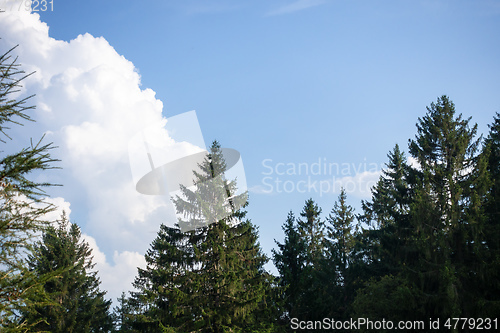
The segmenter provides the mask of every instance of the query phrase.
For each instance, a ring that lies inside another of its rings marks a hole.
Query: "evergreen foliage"
[[[416,162],[414,166],[407,165],[398,145],[389,156],[388,168],[373,191],[372,201],[363,203],[365,221],[375,222],[377,228],[369,233],[372,240],[372,266],[377,266],[364,290],[360,290],[354,303],[358,315],[363,316],[376,313],[385,318],[431,318],[470,317],[474,314],[479,315],[482,302],[478,286],[482,275],[481,264],[486,253],[484,233],[486,220],[483,205],[489,186],[486,158],[487,153],[479,153],[480,138],[476,138],[477,125],[469,126],[470,120],[456,114],[455,107],[447,96],[442,96],[427,108],[427,114],[418,120],[416,138],[409,141],[409,153]],[[383,308],[375,297],[370,300],[371,295],[381,294],[385,289],[387,299],[405,299],[398,303],[399,309]]]
[[[18,152],[0,157],[0,327],[2,332],[211,332],[289,332],[292,318],[314,322],[329,318],[342,321],[359,318],[398,321],[458,318],[496,318],[500,310],[500,114],[496,115],[485,140],[477,136],[477,125],[457,114],[454,103],[445,95],[429,106],[425,115],[418,119],[416,137],[408,143],[408,158],[397,144],[388,155],[388,162],[372,192],[371,200],[361,202],[362,214],[356,215],[343,188],[327,217],[321,218],[322,210],[312,198],[306,201],[297,219],[291,210],[282,227],[285,237],[272,252],[279,277],[274,277],[263,268],[269,259],[262,253],[256,228],[246,217],[247,193],[239,194],[236,180],[225,179],[226,166],[222,147],[216,140],[194,174],[195,187],[180,186],[181,194],[173,200],[179,217],[175,229],[162,225],[145,256],[147,267],[139,268],[130,297],[122,294],[112,316],[92,261],[91,248],[81,238],[81,230],[63,215],[56,226],[46,224],[43,217],[54,208],[44,200],[43,188],[52,184],[31,181],[29,173],[50,169],[55,161],[48,153],[54,146],[38,142]],[[8,50],[0,59],[0,143],[7,144],[9,126],[31,120],[27,112],[34,107],[25,105],[31,98],[15,99],[26,76]]]
[[[377,184],[373,187],[371,200],[362,202],[363,213],[356,216],[353,210],[346,202],[346,194],[343,190],[326,221],[326,233],[319,215],[321,211],[310,198],[307,202],[299,221],[290,213],[283,227],[285,239],[273,253],[274,261],[280,275],[280,286],[283,290],[284,310],[287,319],[296,318],[306,321],[332,317],[341,320],[352,318],[366,318],[391,321],[440,319],[442,323],[451,317],[480,318],[496,318],[500,310],[500,230],[499,226],[500,150],[500,114],[496,116],[485,141],[477,135],[477,127],[455,111],[455,104],[446,96],[442,96],[428,107],[426,115],[418,120],[416,138],[409,141],[409,161],[398,145],[388,154],[388,162]],[[322,309],[332,309],[326,316]]]
[[[297,318],[303,315],[300,305],[302,299],[306,297],[305,293],[303,292],[305,288],[303,279],[303,275],[305,267],[306,257],[306,246],[305,241],[301,236],[298,230],[295,217],[292,211],[290,211],[286,221],[282,228],[285,234],[285,239],[283,244],[275,241],[278,247],[278,250],[273,249],[273,261],[280,275],[279,285],[282,289],[283,305],[283,309],[285,313],[285,319]]]
[[[412,206],[411,222],[415,231],[416,244],[419,255],[418,260],[414,268],[419,274],[413,274],[426,296],[426,313],[433,318],[468,317],[474,309],[472,289],[480,260],[478,254],[482,241],[482,234],[484,227],[484,217],[481,199],[486,193],[488,184],[484,158],[478,152],[481,139],[476,139],[477,125],[469,126],[470,119],[464,120],[461,115],[456,115],[454,103],[446,96],[442,96],[437,102],[431,104],[425,117],[418,121],[416,139],[409,142],[409,151],[419,164],[420,169],[412,168],[415,197]]]
[[[351,313],[351,304],[354,297],[354,288],[357,278],[357,269],[355,252],[358,231],[355,222],[354,208],[347,204],[347,194],[342,187],[341,192],[330,213],[326,218],[327,226],[327,249],[326,260],[323,269],[328,272],[330,279],[328,282],[330,293],[330,297],[325,296],[325,299],[329,299],[337,306],[331,307],[335,309],[330,315],[341,320],[348,320]]]
[[[481,295],[480,305],[477,312],[481,312],[485,315],[493,316],[500,313],[500,114],[496,113],[484,146],[483,151],[484,158],[487,158],[487,168],[490,182],[490,186],[484,203],[486,220],[483,232],[483,242],[484,246],[481,250],[481,271],[476,286],[480,291]]]
[[[272,328],[274,320],[263,315],[273,313],[267,308],[274,306],[271,287],[272,279],[263,267],[267,260],[260,248],[256,228],[245,218],[246,194],[236,195],[236,181],[227,181],[224,176],[226,166],[220,145],[215,141],[211,147],[210,152],[200,165],[201,173],[194,172],[196,191],[181,186],[182,196],[177,196],[174,202],[178,212],[185,218],[178,221],[181,230],[162,226],[146,257],[147,266],[145,270],[140,269],[134,285],[138,290],[134,295],[135,303],[143,308],[137,312],[135,327],[142,327],[141,332],[159,332],[164,329],[177,330],[183,332],[191,331],[212,332],[240,332],[265,331]]]
[[[7,155],[3,154],[0,158],[0,327],[3,332],[23,332],[29,329],[29,325],[20,319],[20,312],[30,310],[36,305],[47,301],[42,287],[43,283],[49,276],[35,276],[28,270],[25,260],[26,254],[30,252],[30,242],[37,233],[43,230],[46,225],[45,216],[55,208],[45,200],[46,196],[42,188],[52,185],[48,183],[41,183],[31,180],[29,176],[34,172],[47,170],[53,168],[54,159],[50,157],[51,144],[42,144],[41,140],[34,143],[18,152]],[[13,54],[15,47],[0,56],[0,142],[5,145],[11,138],[8,133],[11,125],[23,125],[24,121],[33,121],[27,113],[35,107],[27,105],[32,95],[21,99],[15,99],[21,89],[21,83],[30,75],[25,75]]]
[[[37,276],[43,276],[55,272],[56,276],[45,282],[44,289],[53,304],[35,306],[34,311],[29,311],[24,314],[27,322],[35,324],[30,331],[37,331],[86,333],[93,332],[108,332],[113,328],[112,319],[109,313],[110,301],[104,299],[105,293],[99,289],[100,282],[96,271],[92,271],[95,265],[92,261],[91,249],[87,243],[82,241],[80,228],[75,224],[70,224],[64,214],[56,226],[51,226],[45,231],[41,240],[35,243],[33,253],[29,255],[28,261],[30,270]]]
[[[324,260],[325,256],[325,226],[320,216],[322,209],[311,198],[306,201],[302,211],[300,212],[300,216],[297,220],[297,230],[305,245],[303,271],[301,276],[302,294],[300,301],[297,305],[300,310],[300,318],[304,318],[304,320],[312,320],[321,319],[326,313],[323,302],[327,294],[326,273],[321,264]]]

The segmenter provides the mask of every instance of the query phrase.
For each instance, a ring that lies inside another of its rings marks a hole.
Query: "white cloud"
[[[348,195],[352,195],[358,198],[367,199],[371,197],[371,188],[377,184],[381,174],[381,170],[375,171],[366,171],[358,173],[353,176],[347,176],[340,178],[332,180],[334,191],[336,193],[340,193],[340,188],[344,188]]]
[[[273,189],[271,186],[266,186],[262,185],[258,184],[260,185],[255,185],[248,188],[248,190],[250,193],[259,194],[268,194],[266,195],[273,194],[277,194]]]
[[[36,121],[16,130],[12,145],[26,146],[26,137],[40,138],[45,132],[47,141],[51,141],[60,148],[53,151],[53,155],[62,161],[57,165],[63,169],[50,172],[50,182],[64,185],[56,189],[58,198],[50,199],[69,213],[70,202],[73,210],[71,221],[81,226],[93,248],[104,288],[109,290],[108,296],[114,299],[124,290],[128,290],[138,265],[142,263],[142,255],[155,236],[160,224],[175,218],[175,214],[167,197],[141,195],[135,191],[128,158],[128,143],[131,137],[149,124],[165,122],[162,113],[162,102],[155,98],[155,92],[150,89],[141,89],[140,76],[132,63],[116,52],[104,38],[83,34],[68,42],[52,39],[49,35],[49,27],[39,19],[39,15],[21,11],[4,12],[0,21],[0,52],[4,52],[19,43],[15,53],[26,72],[37,72],[24,82],[23,94],[37,94],[32,102],[38,107],[32,116]],[[59,218],[60,211],[52,213],[51,218]]]
[[[112,297],[113,302],[122,294],[120,293],[133,290],[132,283],[137,273],[137,267],[145,268],[146,266],[145,256],[137,252],[125,251],[121,252],[115,251],[113,257],[115,265],[111,265],[106,259],[106,255],[100,250],[95,239],[88,235],[82,233],[82,238],[87,242],[92,250],[93,261],[96,265],[95,269],[98,270],[101,281],[101,290],[107,291],[107,298]]]
[[[421,170],[421,167],[417,159],[412,156],[408,156],[407,159],[407,164],[413,168],[417,170]]]
[[[285,5],[277,9],[271,11],[266,14],[268,16],[280,15],[287,14],[307,9],[313,7],[321,5],[327,2],[325,1],[327,0],[297,0],[287,5]]]
[[[45,203],[46,202],[53,205],[55,209],[49,213],[46,214],[44,218],[47,221],[53,222],[59,220],[63,214],[64,213],[68,216],[70,215],[71,211],[70,207],[70,203],[64,200],[64,198],[58,197],[54,198],[49,198],[45,199]]]

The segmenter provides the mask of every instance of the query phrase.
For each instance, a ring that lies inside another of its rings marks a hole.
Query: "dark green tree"
[[[199,243],[194,239],[190,239],[193,234],[182,233],[179,228],[169,228],[162,224],[156,238],[151,245],[145,256],[147,265],[145,269],[138,268],[138,275],[133,284],[137,291],[133,292],[130,302],[134,314],[131,319],[131,326],[139,332],[161,332],[160,325],[167,327],[177,327],[186,331],[192,329],[194,312],[197,310],[191,302],[191,296],[194,292],[192,283],[195,263],[193,244]]]
[[[306,260],[306,245],[304,239],[300,234],[298,230],[295,217],[292,211],[290,211],[282,228],[285,234],[285,238],[283,244],[275,241],[278,247],[278,250],[272,249],[273,261],[279,273],[280,278],[278,283],[282,290],[284,317],[287,322],[292,318],[299,318],[303,315],[301,312],[301,300],[305,297],[304,292],[306,286],[304,285],[303,276]]]
[[[50,144],[44,144],[40,141],[10,155],[4,154],[0,157],[0,328],[2,332],[19,332],[27,330],[30,326],[24,321],[20,320],[20,313],[32,308],[37,304],[48,301],[43,292],[42,283],[50,276],[34,276],[28,269],[25,261],[26,255],[31,250],[30,243],[36,233],[42,231],[46,225],[45,217],[48,212],[52,211],[55,207],[46,201],[46,195],[43,189],[52,184],[36,182],[30,179],[30,174],[53,168],[53,163],[57,160],[51,159],[49,152],[54,147]],[[22,70],[17,62],[17,58],[12,58],[14,48],[0,55],[0,131],[1,135],[0,142],[5,145],[11,139],[8,133],[11,125],[23,125],[24,121],[33,121],[27,113],[35,107],[27,105],[32,96],[19,99],[14,98],[20,91],[22,81],[29,77]],[[2,149],[1,154],[6,150]]]
[[[415,192],[411,208],[411,221],[419,254],[418,261],[413,268],[417,273],[412,275],[426,296],[426,312],[430,317],[439,318],[469,316],[474,310],[474,276],[478,273],[480,260],[478,256],[484,225],[483,198],[486,193],[488,185],[485,158],[477,154],[481,138],[476,139],[477,125],[469,126],[470,119],[463,119],[461,114],[457,115],[452,101],[447,96],[443,96],[431,104],[426,115],[417,122],[417,137],[409,142],[410,153],[419,164],[419,168],[411,168]]]
[[[374,227],[374,229],[368,232],[372,247],[372,262],[378,267],[372,267],[372,274],[379,275],[398,273],[403,265],[414,257],[414,250],[411,245],[412,228],[409,222],[409,214],[411,198],[411,185],[409,181],[409,170],[404,153],[400,149],[398,144],[388,155],[389,160],[378,182],[372,190],[372,201],[362,201],[362,206],[364,213],[361,218],[362,221]]]
[[[486,315],[493,316],[500,312],[500,114],[496,113],[493,123],[489,126],[490,130],[485,142],[483,153],[484,157],[487,158],[487,168],[491,183],[484,206],[486,215],[486,221],[483,233],[483,243],[484,247],[481,250],[482,267],[479,279],[475,285],[480,294],[477,311]]]
[[[64,214],[56,226],[50,226],[44,233],[41,240],[35,243],[33,252],[28,259],[30,270],[39,277],[56,271],[58,275],[44,283],[44,289],[53,304],[35,306],[35,310],[24,313],[27,322],[36,323],[31,331],[70,332],[108,332],[113,328],[112,319],[109,313],[110,301],[104,299],[105,293],[99,289],[100,281],[94,268],[90,247],[86,242],[82,241],[80,228],[75,224],[70,224]]]
[[[356,295],[352,305],[354,311],[353,318],[368,318],[373,321],[378,320],[392,321],[394,323],[409,321],[415,321],[428,320],[422,308],[422,295],[420,289],[418,288],[402,274],[395,275],[390,274],[379,277],[373,277],[365,281],[364,287],[357,290]],[[373,332],[373,330],[364,327],[359,330],[362,332]],[[377,332],[389,332],[394,330],[377,330]]]
[[[297,219],[298,230],[306,245],[306,266],[312,266],[320,260],[324,253],[324,234],[325,230],[324,223],[320,217],[322,211],[311,197],[310,199],[306,200],[304,207],[300,214],[300,218]]]
[[[130,298],[127,297],[125,292],[122,292],[121,296],[117,299],[118,305],[113,308],[113,314],[112,314],[114,326],[114,332],[129,333],[138,332],[133,329],[132,322],[133,324],[134,307],[132,306]]]
[[[182,195],[173,199],[180,218],[177,223],[181,230],[162,227],[146,258],[148,266],[145,270],[140,270],[134,286],[140,290],[135,299],[143,297],[145,306],[142,323],[148,326],[151,332],[160,332],[165,329],[182,331],[221,332],[262,332],[272,328],[274,319],[269,318],[268,307],[274,304],[271,287],[272,277],[263,269],[267,259],[260,248],[256,229],[246,217],[247,193],[237,195],[236,181],[225,179],[226,164],[220,144],[215,141],[205,159],[199,165],[199,170],[194,172],[196,189],[192,190],[181,185]]]
[[[410,222],[410,205],[412,201],[412,185],[410,181],[410,167],[406,162],[406,157],[397,144],[394,149],[388,155],[389,160],[378,182],[372,190],[372,200],[362,202],[363,214],[359,217],[361,221],[373,228],[364,229],[358,236],[359,252],[360,257],[357,262],[361,264],[361,269],[356,275],[361,277],[353,304],[353,317],[388,319],[395,321],[412,319],[419,320],[423,317],[421,294],[409,277],[416,272],[413,268],[416,264],[418,256],[415,237],[415,230]]]
[[[354,248],[356,227],[354,224],[355,220],[354,209],[346,203],[347,196],[345,191],[342,187],[338,200],[334,204],[332,211],[326,219],[328,224],[327,229],[327,234],[329,241],[330,256],[334,259],[339,270],[340,275],[344,276],[350,264],[351,255]]]
[[[304,247],[304,259],[302,273],[300,278],[300,282],[302,286],[302,295],[297,306],[298,317],[302,320],[320,320],[326,316],[330,309],[326,307],[324,302],[330,294],[328,286],[329,277],[324,265],[326,248],[325,239],[325,227],[320,215],[322,211],[320,207],[311,198],[306,201],[304,206],[297,221],[297,231],[302,240]]]
[[[477,125],[470,126],[470,120],[456,114],[455,107],[447,96],[443,96],[427,108],[427,114],[418,120],[416,138],[409,141],[409,152],[416,162],[415,167],[406,165],[404,156],[397,147],[389,156],[388,168],[373,191],[372,202],[363,203],[365,221],[374,222],[376,227],[365,234],[369,248],[373,278],[367,281],[365,289],[359,291],[354,304],[357,314],[365,317],[377,313],[385,318],[404,319],[441,318],[479,315],[487,301],[477,292],[481,289],[480,276],[484,277],[483,264],[487,254],[485,235],[486,225],[485,202],[490,184],[487,169],[487,158],[490,148],[479,154],[480,138],[476,138]],[[402,300],[397,308],[377,307],[377,298],[385,292],[386,299]]]
[[[326,259],[323,265],[323,271],[327,272],[328,280],[323,282],[328,286],[329,293],[325,300],[332,304],[329,308],[333,310],[330,315],[341,320],[349,319],[351,311],[350,306],[354,297],[354,289],[356,278],[352,273],[356,271],[353,266],[353,261],[356,257],[354,253],[357,241],[356,236],[357,232],[356,228],[354,210],[346,201],[347,197],[345,190],[342,188],[339,196],[326,220],[327,225],[326,252]]]

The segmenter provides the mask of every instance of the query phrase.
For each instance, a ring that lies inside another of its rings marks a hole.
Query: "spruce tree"
[[[480,312],[485,316],[493,316],[500,312],[500,114],[496,113],[493,123],[489,126],[490,130],[485,142],[483,150],[483,155],[487,160],[487,167],[490,183],[488,194],[484,203],[486,219],[483,235],[483,247],[481,250],[481,257],[482,269],[475,287],[480,295],[478,305],[477,316]]]
[[[477,125],[470,126],[470,120],[456,114],[455,106],[447,96],[443,96],[427,108],[427,115],[418,119],[416,139],[409,141],[409,152],[416,162],[417,166],[408,166],[398,147],[389,155],[388,167],[373,191],[372,201],[363,203],[365,221],[375,221],[376,228],[365,235],[369,243],[373,278],[369,280],[363,290],[359,290],[354,304],[357,314],[363,317],[378,315],[386,318],[405,319],[468,317],[485,313],[486,298],[479,291],[485,284],[480,282],[486,273],[481,269],[488,252],[485,236],[487,228],[485,210],[488,205],[484,205],[489,185],[486,160],[490,148],[479,154],[480,138],[476,138]],[[398,302],[398,307],[381,306],[377,299],[385,293],[385,298]]]
[[[290,211],[282,228],[285,234],[283,245],[275,240],[278,250],[272,249],[273,261],[279,273],[279,285],[282,289],[284,317],[288,321],[292,318],[299,318],[303,315],[301,312],[301,303],[303,298],[306,297],[304,291],[306,287],[303,275],[306,261],[306,245],[298,230],[295,217],[292,211]]]
[[[371,274],[378,276],[400,273],[402,267],[413,260],[416,250],[412,238],[413,229],[409,220],[410,203],[412,196],[412,186],[410,182],[410,167],[406,162],[405,154],[400,149],[398,144],[388,155],[389,160],[378,182],[372,190],[372,201],[363,201],[362,206],[364,213],[360,217],[361,221],[374,228],[365,231],[365,237],[370,248],[370,266]]]
[[[133,329],[132,323],[133,323],[134,308],[132,304],[131,299],[126,296],[125,292],[122,292],[121,296],[117,299],[118,305],[113,308],[113,313],[112,315],[114,327],[114,332],[127,333],[132,333],[137,331]]]
[[[31,173],[43,171],[53,168],[53,163],[57,160],[51,159],[49,152],[54,147],[50,144],[42,144],[41,140],[17,152],[9,155],[4,154],[5,145],[0,158],[0,329],[4,332],[23,332],[29,328],[28,323],[22,320],[19,316],[21,312],[30,310],[37,304],[48,301],[43,292],[42,283],[51,276],[35,276],[28,270],[25,260],[26,255],[31,249],[30,243],[34,236],[46,227],[45,215],[56,208],[45,200],[47,196],[43,189],[52,184],[36,182],[30,179]],[[0,143],[6,145],[11,138],[8,133],[11,125],[22,125],[27,121],[32,121],[28,113],[35,107],[27,104],[32,96],[15,99],[21,89],[21,83],[30,75],[25,75],[13,54],[14,48],[0,55]]]
[[[162,327],[181,331],[222,332],[240,332],[263,331],[272,328],[271,319],[261,316],[267,312],[262,310],[273,304],[271,297],[271,276],[263,269],[267,259],[260,249],[257,232],[249,220],[245,219],[247,202],[246,194],[236,195],[236,181],[225,179],[226,164],[220,144],[215,141],[212,145],[209,153],[199,166],[199,171],[195,171],[195,190],[181,186],[182,195],[177,196],[173,201],[180,216],[178,223],[179,229],[167,228],[163,226],[146,257],[148,265],[145,270],[140,270],[134,286],[139,289],[136,299],[143,297],[147,304],[142,321],[150,326],[151,332],[161,332]]]
[[[354,253],[355,249],[357,232],[355,222],[354,209],[346,203],[347,197],[345,190],[342,188],[337,201],[326,219],[327,227],[327,252],[323,270],[328,272],[330,297],[326,300],[336,305],[331,307],[334,311],[330,314],[339,320],[344,320],[348,319],[351,311],[350,306],[354,296],[354,285],[356,278],[352,273],[355,272],[352,266],[355,257]]]
[[[31,331],[38,331],[86,333],[91,332],[108,332],[113,328],[112,319],[109,313],[110,301],[104,299],[105,293],[99,289],[100,281],[94,268],[90,247],[86,242],[82,241],[80,228],[75,224],[70,224],[64,214],[56,226],[50,226],[43,234],[42,239],[34,244],[33,253],[28,256],[29,269],[37,276],[43,276],[55,271],[58,275],[44,283],[44,289],[52,303],[47,305],[37,305],[33,311],[29,311],[24,313],[27,322],[35,324]]]
[[[334,204],[332,211],[326,219],[328,224],[327,228],[328,232],[329,246],[331,257],[335,260],[340,272],[341,276],[345,276],[346,271],[349,265],[349,262],[352,257],[351,254],[353,250],[355,240],[354,209],[346,203],[347,196],[345,191],[342,187],[338,200]]]
[[[416,139],[409,142],[410,153],[420,166],[411,170],[414,184],[414,197],[411,207],[411,224],[415,231],[416,244],[419,252],[418,263],[412,268],[419,274],[413,274],[426,297],[426,311],[428,315],[437,318],[468,316],[474,308],[472,282],[479,269],[478,251],[484,226],[484,215],[481,203],[487,189],[487,175],[483,157],[477,155],[481,138],[476,139],[477,125],[469,126],[470,119],[463,119],[461,114],[457,115],[454,104],[447,96],[443,96],[431,104],[426,115],[418,120]]]
[[[328,284],[328,272],[324,269],[325,253],[326,246],[325,241],[325,227],[320,215],[322,211],[312,198],[307,200],[300,214],[300,218],[297,219],[297,230],[305,246],[303,269],[301,279],[301,283],[303,287],[302,294],[298,307],[300,320],[320,320],[326,317],[330,309],[324,305],[324,300],[327,299],[330,292]]]
[[[196,310],[191,301],[194,286],[190,284],[193,280],[195,261],[193,244],[197,242],[190,238],[191,234],[183,233],[177,228],[169,228],[162,224],[156,238],[151,245],[145,256],[147,265],[145,269],[138,268],[138,275],[133,284],[137,291],[132,292],[131,304],[134,309],[131,326],[139,332],[160,332],[160,325],[167,327],[176,327],[187,331],[193,328],[193,320]]]
[[[401,150],[397,144],[388,155],[388,162],[379,180],[372,190],[372,200],[362,202],[363,214],[359,216],[360,220],[371,227],[362,231],[358,236],[360,247],[359,251],[366,265],[361,270],[361,283],[365,287],[358,288],[353,304],[353,317],[370,318],[377,320],[385,319],[394,321],[405,320],[420,320],[425,313],[421,310],[422,302],[421,295],[409,277],[415,273],[414,266],[418,252],[416,247],[414,235],[415,231],[410,222],[410,205],[412,201],[412,185],[410,179],[410,167],[406,162],[405,154]]]
[[[201,310],[196,325],[207,332],[240,331],[250,331],[253,327],[260,330],[265,329],[267,318],[259,318],[257,315],[259,307],[266,307],[266,294],[270,293],[269,277],[263,266],[268,260],[260,248],[257,231],[250,221],[246,219],[247,193],[236,195],[237,189],[236,180],[227,180],[224,173],[227,167],[220,144],[214,141],[206,158],[200,165],[203,174],[195,173],[197,190],[193,191],[181,186],[183,197],[179,196],[174,200],[178,213],[184,214],[185,220],[179,220],[179,224],[202,220],[205,225],[194,233],[196,266],[192,284],[196,289],[192,296],[195,306]],[[189,209],[192,204],[199,210]],[[198,240],[197,233],[203,238]]]
[[[304,206],[297,221],[298,229],[306,244],[306,266],[313,266],[322,256],[324,252],[324,222],[321,220],[320,215],[322,211],[311,197],[306,201]]]

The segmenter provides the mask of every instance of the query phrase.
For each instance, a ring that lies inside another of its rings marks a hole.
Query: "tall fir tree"
[[[377,183],[372,189],[372,197],[370,201],[362,201],[363,214],[359,216],[360,221],[369,226],[358,235],[360,247],[358,251],[362,254],[361,261],[365,263],[361,270],[361,280],[357,287],[357,292],[352,304],[353,310],[353,317],[372,318],[376,320],[388,319],[393,321],[408,320],[420,320],[423,315],[421,294],[407,276],[415,273],[412,269],[415,265],[418,252],[415,243],[414,234],[415,230],[410,223],[410,205],[412,201],[412,185],[410,181],[410,167],[406,162],[405,154],[401,151],[398,144],[388,155],[388,162]]]
[[[344,276],[349,265],[349,262],[352,257],[351,254],[354,248],[355,236],[356,231],[354,223],[355,221],[354,209],[346,203],[347,195],[343,187],[339,196],[326,220],[328,224],[327,229],[327,234],[329,241],[329,246],[331,257],[336,261],[336,265],[340,272],[341,276]]]
[[[113,332],[126,333],[134,333],[139,332],[133,328],[133,324],[135,309],[131,298],[127,296],[125,292],[122,292],[121,296],[117,299],[118,305],[113,308],[113,313],[112,315],[114,328]]]
[[[36,305],[48,301],[42,287],[43,282],[51,276],[34,276],[28,269],[25,260],[26,254],[31,251],[31,243],[34,236],[45,228],[46,224],[45,218],[46,214],[52,211],[55,207],[46,201],[46,195],[43,189],[52,184],[35,182],[29,178],[30,174],[53,168],[54,159],[49,154],[53,146],[49,144],[42,144],[41,140],[15,153],[0,156],[0,328],[2,332],[23,332],[29,329],[28,322],[19,319],[20,312],[32,309]],[[15,47],[0,55],[0,143],[6,145],[11,138],[8,133],[11,125],[22,125],[27,121],[33,121],[27,113],[35,107],[27,105],[32,96],[16,99],[20,92],[22,82],[28,77],[21,68],[13,54]],[[10,149],[2,149],[2,153]]]
[[[160,332],[161,327],[182,331],[219,332],[241,332],[264,331],[271,329],[273,325],[267,307],[275,303],[271,298],[271,276],[263,269],[267,260],[260,247],[256,230],[249,220],[245,219],[247,202],[246,194],[235,195],[237,187],[236,180],[228,181],[225,177],[226,165],[220,144],[215,141],[212,145],[209,153],[199,166],[200,172],[194,172],[196,189],[192,190],[181,185],[182,195],[173,199],[180,218],[177,225],[183,230],[162,227],[146,258],[148,266],[145,270],[140,270],[135,285],[140,290],[138,297],[144,297],[149,302],[143,322],[149,321],[152,332]]]
[[[490,180],[490,187],[484,204],[485,208],[486,220],[485,226],[483,232],[483,247],[481,253],[482,270],[479,276],[479,280],[476,284],[480,294],[477,315],[481,313],[486,316],[493,316],[500,312],[500,114],[496,113],[493,123],[489,126],[490,130],[485,142],[483,153],[484,157],[487,158],[487,168]]]
[[[379,269],[372,270],[373,276],[366,284],[366,288],[359,290],[354,305],[358,315],[399,319],[445,318],[478,315],[484,307],[485,300],[478,292],[481,288],[480,278],[485,257],[485,201],[489,183],[487,168],[487,152],[479,154],[480,138],[476,138],[477,125],[469,126],[470,120],[456,114],[455,106],[447,96],[443,96],[427,108],[427,114],[418,120],[416,138],[409,141],[409,152],[416,162],[416,166],[408,166],[398,147],[390,154],[388,168],[373,191],[372,202],[363,203],[365,221],[376,221],[377,228],[367,234],[370,239],[372,260]],[[376,300],[383,296],[398,307],[392,307]]]
[[[412,240],[413,229],[411,225],[409,216],[412,193],[412,188],[409,177],[410,166],[406,162],[405,154],[400,149],[398,144],[388,155],[389,160],[379,180],[372,190],[372,201],[362,201],[362,207],[364,212],[360,217],[361,221],[374,227],[365,231],[366,244],[370,247],[370,270],[372,275],[379,276],[390,274],[398,274],[402,268],[414,259],[416,250]]]
[[[477,125],[469,126],[470,119],[463,119],[461,114],[457,115],[454,103],[446,96],[441,96],[436,103],[431,103],[426,115],[418,120],[416,139],[409,142],[409,151],[419,164],[419,168],[412,168],[415,196],[411,206],[411,222],[414,229],[419,255],[418,262],[414,268],[419,273],[414,275],[426,296],[426,311],[428,315],[437,318],[468,316],[474,311],[473,298],[473,287],[474,275],[478,273],[480,259],[478,255],[484,223],[484,215],[481,203],[487,189],[487,177],[485,159],[477,153],[482,138],[476,139]]]
[[[27,322],[36,324],[30,331],[39,331],[84,333],[97,332],[109,332],[113,327],[112,319],[109,312],[111,301],[104,299],[105,293],[99,289],[100,281],[93,269],[95,265],[92,261],[91,249],[87,243],[82,241],[80,228],[75,224],[70,224],[64,214],[57,226],[50,226],[44,233],[41,240],[35,243],[33,253],[29,255],[28,260],[30,269],[36,276],[43,276],[52,272],[58,272],[56,276],[44,283],[44,289],[52,303],[47,305],[39,305],[35,307],[35,311],[29,311],[24,313]]]
[[[272,249],[273,261],[278,271],[280,278],[278,283],[282,290],[284,318],[287,322],[293,318],[299,318],[303,315],[301,305],[302,299],[306,296],[304,292],[306,286],[304,285],[303,276],[306,260],[306,244],[299,232],[296,223],[296,219],[292,211],[290,211],[282,228],[285,234],[285,238],[283,243],[276,242],[278,249]]]
[[[354,297],[356,277],[353,273],[357,271],[351,266],[355,257],[354,253],[357,239],[356,238],[358,232],[353,208],[347,204],[347,195],[343,187],[337,201],[326,219],[327,227],[327,237],[326,242],[327,252],[323,270],[328,273],[328,281],[324,281],[328,284],[330,292],[329,295],[325,300],[336,306],[331,306],[332,311],[331,316],[343,320],[347,320],[350,316],[351,311],[350,306]]]
[[[305,248],[304,255],[303,269],[301,274],[302,296],[297,305],[301,319],[306,320],[319,320],[327,315],[329,309],[324,306],[324,300],[328,297],[329,293],[327,281],[328,281],[327,271],[324,270],[325,252],[326,247],[325,242],[325,227],[324,222],[320,216],[322,210],[312,198],[307,199],[304,206],[297,221],[297,231],[302,239]]]
[[[324,252],[324,234],[325,230],[324,223],[320,217],[322,210],[314,201],[311,197],[306,201],[302,211],[300,212],[300,216],[297,221],[298,229],[306,244],[306,266],[313,266],[322,256]]]
[[[194,253],[196,240],[189,238],[193,234],[182,233],[180,229],[167,227],[162,224],[156,238],[151,245],[145,256],[147,265],[145,269],[138,268],[138,275],[133,284],[137,291],[133,292],[131,302],[134,312],[131,326],[139,332],[161,332],[160,325],[167,327],[176,327],[182,330],[188,330],[193,329],[192,319],[195,315],[196,309],[191,299],[196,287],[191,284],[193,280],[195,262]]]

